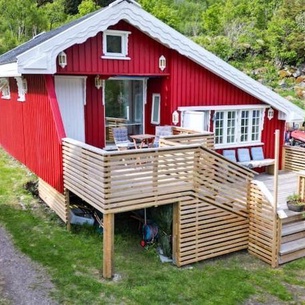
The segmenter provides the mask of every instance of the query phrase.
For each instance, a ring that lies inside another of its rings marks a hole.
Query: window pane
[[[248,141],[249,125],[249,111],[242,111],[241,114],[241,136],[240,141],[242,142],[246,142]]]
[[[252,113],[252,129],[251,140],[253,141],[257,141],[259,140],[260,128],[259,129],[260,123],[260,111],[258,110],[253,110]]]
[[[224,117],[224,112],[216,112],[215,115],[214,123],[215,129],[215,143],[217,144],[221,144],[224,142],[223,135]]]
[[[122,53],[122,38],[121,36],[111,35],[107,35],[107,53]]]
[[[227,114],[227,143],[233,143],[235,142],[235,138],[236,122],[236,112],[234,111],[229,111]]]

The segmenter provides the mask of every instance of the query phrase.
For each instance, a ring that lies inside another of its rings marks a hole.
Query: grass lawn
[[[101,275],[102,261],[102,236],[90,227],[73,227],[71,232],[66,231],[65,226],[54,213],[22,187],[26,182],[35,180],[35,176],[21,166],[0,149],[0,222],[11,234],[17,246],[32,259],[42,264],[48,271],[58,291],[52,296],[62,304],[165,304],[212,304],[248,304],[305,304],[305,259],[298,260],[277,269],[273,269],[246,252],[241,252],[181,268],[177,268],[171,264],[162,264],[153,246],[145,251],[140,245],[140,236],[132,221],[127,218],[122,217],[116,222],[115,245],[115,281],[104,280]]]

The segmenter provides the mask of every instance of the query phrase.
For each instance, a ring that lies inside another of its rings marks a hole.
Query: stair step
[[[304,231],[284,236],[282,236],[281,241],[282,244],[292,241],[303,238],[305,238],[305,231]]]
[[[305,221],[297,221],[299,222],[283,224],[282,231],[282,236],[285,236],[293,234],[300,232],[305,231]]]
[[[284,255],[298,251],[304,249],[305,252],[305,238],[303,238],[301,239],[296,240],[286,243],[282,244],[280,250],[280,255]]]
[[[296,221],[301,220],[305,218],[304,216],[305,216],[304,212],[297,212],[291,211],[287,209],[283,209],[285,210],[282,210],[287,217],[282,219],[282,223],[284,224],[289,223]]]
[[[279,264],[283,264],[297,259],[305,257],[305,248],[304,248],[297,251],[285,254],[279,256],[278,260]]]

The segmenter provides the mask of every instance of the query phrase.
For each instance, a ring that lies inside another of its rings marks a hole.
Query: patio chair
[[[159,147],[159,139],[166,136],[170,136],[173,135],[172,127],[170,126],[156,126],[155,133],[155,137],[153,146],[155,147]]]
[[[224,157],[230,160],[230,161],[237,162],[236,156],[235,154],[235,150],[223,150],[222,154],[223,154]]]
[[[261,147],[252,147],[251,150],[251,154],[253,162],[252,162],[254,167],[258,167],[274,165],[275,161],[274,159],[264,157],[263,148]]]
[[[112,128],[112,130],[114,141],[118,149],[121,150],[130,148],[134,147],[134,143],[129,140],[128,137],[128,132],[126,127],[114,127],[116,128]]]

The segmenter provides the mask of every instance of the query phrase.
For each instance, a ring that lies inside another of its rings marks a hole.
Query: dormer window
[[[0,78],[0,90],[2,94],[1,98],[4,99],[10,99],[10,91],[9,82],[8,78]]]
[[[126,31],[107,30],[103,32],[103,54],[102,58],[111,59],[118,59],[129,60],[128,53],[128,35],[131,33]]]

